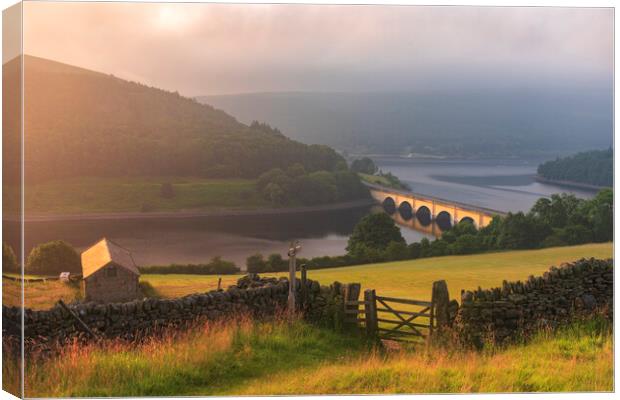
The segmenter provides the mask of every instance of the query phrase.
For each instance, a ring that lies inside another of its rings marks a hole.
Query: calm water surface
[[[59,239],[66,240],[81,250],[105,236],[132,250],[136,262],[140,265],[207,262],[212,256],[220,256],[243,266],[248,255],[278,253],[285,255],[290,238],[301,239],[303,257],[344,254],[348,236],[359,219],[369,212],[371,208],[363,207],[354,210],[285,215],[186,218],[176,219],[49,222],[31,222],[26,225],[25,240],[26,253],[38,243]],[[377,158],[376,162],[382,170],[391,172],[410,185],[415,192],[504,211],[528,210],[538,198],[561,192],[570,192],[584,198],[591,198],[595,193],[569,189],[535,182],[534,177],[538,161],[492,160],[479,161],[425,160],[390,158]],[[401,230],[408,243],[431,235],[402,226]],[[17,232],[17,224],[8,224],[5,238],[13,236],[10,231]]]
[[[409,185],[414,192],[420,193],[502,211],[528,211],[539,197],[548,197],[555,193],[568,192],[582,198],[592,198],[596,192],[568,188],[536,182],[535,177],[537,167],[542,160],[485,160],[481,161],[457,160],[421,160],[401,158],[379,158],[375,160],[380,169],[391,172]]]

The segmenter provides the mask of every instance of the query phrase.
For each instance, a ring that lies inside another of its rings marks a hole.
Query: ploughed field
[[[388,296],[430,300],[433,280],[446,279],[451,297],[460,301],[460,293],[462,289],[468,290],[501,286],[502,281],[526,280],[529,275],[540,275],[553,265],[574,261],[581,258],[611,258],[613,253],[612,243],[603,243],[566,247],[549,248],[540,250],[524,250],[462,256],[452,256],[316,270],[308,270],[308,277],[326,286],[337,280],[344,283],[361,282],[362,290],[370,288],[375,289],[380,296]],[[218,275],[157,275],[143,274],[140,279],[145,295],[167,298],[179,297],[188,294],[213,290],[217,287]],[[61,297],[66,303],[80,298],[79,285],[69,285],[57,281],[26,283],[25,296],[26,307],[41,309],[51,307]],[[3,279],[3,303],[9,305],[19,305],[19,283]],[[235,283],[240,275],[223,275],[222,280],[222,288]],[[280,277],[286,273],[278,273]]]

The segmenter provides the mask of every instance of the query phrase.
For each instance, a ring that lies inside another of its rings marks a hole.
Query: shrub
[[[295,163],[287,168],[286,170],[286,174],[290,177],[292,178],[296,178],[302,176],[306,174],[306,170],[303,165],[299,163]]]
[[[268,200],[273,204],[282,205],[287,203],[287,198],[283,188],[279,184],[271,182],[263,189],[263,197]]]
[[[283,259],[281,255],[276,253],[269,255],[267,262],[270,271],[275,272],[287,271],[289,267],[288,266],[288,261]]]
[[[336,185],[335,179],[332,173],[325,171],[320,171],[299,177],[294,182],[291,189],[296,198],[304,205],[312,205],[323,204],[335,201],[338,199],[338,189]]]
[[[386,249],[384,256],[385,260],[392,261],[406,260],[409,256],[409,250],[405,242],[396,242],[394,241],[389,243]]]
[[[482,246],[479,239],[476,235],[468,233],[457,237],[456,241],[451,245],[449,253],[454,254],[472,254],[476,253],[480,251]]]
[[[262,254],[256,254],[249,256],[246,260],[246,267],[248,273],[254,273],[267,272],[267,264],[264,259]]]
[[[362,183],[357,175],[346,170],[332,171],[321,170],[307,173],[304,167],[300,164],[295,164],[290,167],[285,172],[277,168],[262,174],[257,181],[256,190],[263,198],[275,204],[281,205],[293,202],[305,205],[315,205],[361,198],[369,196],[369,191]]]
[[[262,194],[264,190],[270,183],[278,184],[283,189],[287,187],[291,182],[291,178],[279,168],[275,168],[260,175],[256,184],[257,190]]]
[[[66,272],[81,273],[81,264],[80,257],[73,247],[64,241],[59,240],[42,244],[34,248],[30,253],[27,259],[26,266],[26,271],[33,274],[56,275],[62,272]]]
[[[359,259],[365,254],[372,254],[374,258],[374,251],[384,252],[391,242],[401,243],[405,243],[400,230],[391,217],[384,213],[375,213],[364,216],[361,220],[355,227],[348,241],[347,252],[352,256]]]
[[[551,235],[546,238],[545,239],[542,244],[543,247],[555,247],[566,246],[566,242],[558,235],[556,234],[552,234],[554,235]]]
[[[440,239],[439,239],[432,241],[430,245],[430,256],[433,257],[441,256],[449,254],[448,243]]]
[[[415,242],[408,245],[409,257],[411,259],[416,259],[421,257],[421,244],[417,242]]]
[[[351,165],[350,169],[354,172],[362,173],[370,175],[374,175],[378,171],[378,167],[376,165],[373,160],[367,157],[362,157],[364,158],[354,160]]]
[[[140,272],[146,274],[186,274],[209,275],[226,275],[239,273],[240,269],[233,262],[222,260],[221,257],[213,257],[209,263],[205,264],[172,264],[165,266],[155,266],[139,267]]]

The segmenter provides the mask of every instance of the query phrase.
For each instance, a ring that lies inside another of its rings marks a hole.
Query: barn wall
[[[126,269],[113,263],[112,263],[93,274],[84,280],[84,296],[87,301],[99,301],[108,302],[134,300],[138,297],[138,287],[139,277]],[[117,272],[116,277],[110,277],[106,274],[111,267],[115,267]]]

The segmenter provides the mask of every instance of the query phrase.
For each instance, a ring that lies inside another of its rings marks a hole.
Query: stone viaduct
[[[375,200],[382,205],[387,212],[395,217],[399,223],[406,225],[413,224],[415,228],[435,235],[434,228],[436,224],[442,230],[448,229],[463,220],[469,220],[479,229],[488,225],[496,215],[505,215],[504,212],[461,203],[439,198],[385,187],[372,184],[366,184]]]

